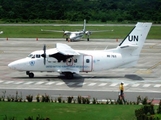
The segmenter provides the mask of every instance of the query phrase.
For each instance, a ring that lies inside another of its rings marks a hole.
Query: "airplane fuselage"
[[[77,73],[82,72],[88,72],[95,71],[108,70],[108,69],[120,67],[121,65],[128,64],[131,62],[134,62],[134,57],[121,57],[123,56],[119,53],[117,53],[105,50],[98,50],[92,51],[80,50],[82,51],[78,51],[81,55],[71,57],[65,61],[59,61],[56,59],[47,55],[48,56],[46,59],[46,63],[44,66],[44,58],[40,55],[44,53],[42,52],[36,53],[33,53],[34,57],[27,57],[23,59],[21,59],[10,64],[15,64],[13,69],[15,69],[21,71],[28,71],[39,72],[43,71],[48,72],[55,72],[68,71],[72,71]],[[136,58],[137,60],[137,57]]]
[[[83,31],[79,31],[81,32],[71,32],[70,36],[69,34],[69,39],[72,40],[80,40],[83,36],[84,35]]]

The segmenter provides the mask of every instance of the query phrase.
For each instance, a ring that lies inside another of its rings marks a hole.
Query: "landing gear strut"
[[[30,72],[31,71],[26,71],[26,75],[30,76],[28,77],[30,78],[34,78],[34,73]]]

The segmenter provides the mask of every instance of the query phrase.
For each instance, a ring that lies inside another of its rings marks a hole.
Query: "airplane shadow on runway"
[[[124,75],[108,75],[94,76],[90,76],[90,75],[83,78],[92,79],[117,79],[121,78],[121,79],[125,78],[133,80],[138,80],[138,81],[142,80],[140,81],[144,80],[142,77],[134,74],[128,74]]]
[[[63,75],[53,76],[55,75],[51,76],[52,75],[49,76],[48,75],[41,77],[37,77],[35,76],[34,78],[24,77],[12,77],[12,79],[26,80],[26,81],[30,80],[31,82],[33,79],[34,83],[36,80],[36,82],[43,81],[52,82],[57,81],[61,82],[62,81],[69,87],[73,87],[78,88],[83,87],[84,79],[85,78],[80,75],[75,75],[74,78],[70,79],[65,78],[65,76]]]
[[[144,80],[142,77],[134,74],[128,74],[124,76],[126,78],[137,81]]]
[[[50,75],[49,75],[38,77],[35,76],[34,78],[22,77],[12,77],[12,79],[16,79],[23,80],[29,81],[27,80],[31,81],[33,80],[34,82],[45,81],[50,82],[54,82],[58,81],[61,82],[61,81],[65,83],[68,87],[73,88],[71,87],[75,88],[79,88],[83,87],[83,84],[86,78],[88,80],[97,79],[112,79],[125,78],[137,81],[144,80],[142,77],[134,74],[127,74],[124,76],[117,76],[119,75],[115,76],[115,75],[110,76],[106,75],[96,76],[88,75],[90,76],[85,76],[77,74],[75,74],[73,79],[68,79],[64,77],[66,76],[62,75],[56,75],[58,76],[52,75],[54,76]]]

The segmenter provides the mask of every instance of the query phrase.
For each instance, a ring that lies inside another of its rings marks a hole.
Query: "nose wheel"
[[[34,73],[30,72],[31,71],[26,71],[26,75],[30,76],[28,77],[30,78],[34,78]]]

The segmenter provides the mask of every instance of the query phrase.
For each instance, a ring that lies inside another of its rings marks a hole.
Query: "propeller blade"
[[[46,46],[45,44],[43,48],[44,54],[43,52],[42,57],[44,57],[44,66],[46,63]]]

